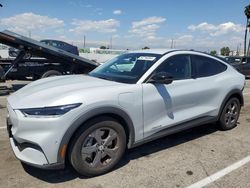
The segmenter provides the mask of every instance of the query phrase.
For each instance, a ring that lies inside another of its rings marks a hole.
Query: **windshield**
[[[136,83],[140,78],[140,77],[162,56],[158,54],[142,53],[126,53],[128,54],[123,54],[119,56],[118,56],[104,64],[100,66],[88,74],[91,76],[123,83]]]

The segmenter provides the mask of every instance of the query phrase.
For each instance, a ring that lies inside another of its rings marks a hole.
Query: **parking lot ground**
[[[166,137],[127,151],[123,159],[115,170],[107,174],[98,177],[90,178],[81,177],[70,168],[63,170],[58,170],[50,171],[37,169],[26,165],[22,165],[15,157],[10,148],[6,129],[4,128],[5,124],[6,110],[6,96],[0,97],[0,187],[83,187],[97,188],[108,187],[186,187],[194,184],[220,171],[250,155],[250,80],[248,80],[244,91],[245,105],[242,109],[239,121],[239,125],[234,129],[229,131],[219,131],[214,124],[209,124]],[[250,163],[245,164],[217,180],[206,185],[206,187],[250,187]]]

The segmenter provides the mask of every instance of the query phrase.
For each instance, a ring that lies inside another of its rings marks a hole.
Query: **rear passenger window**
[[[196,77],[206,77],[218,74],[226,70],[227,68],[227,66],[218,61],[214,59],[202,56],[194,55],[193,57],[192,55],[192,60],[193,64],[195,67]]]

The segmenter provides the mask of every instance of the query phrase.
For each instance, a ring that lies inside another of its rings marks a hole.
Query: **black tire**
[[[4,70],[0,64],[0,81],[3,77],[5,72],[4,71]]]
[[[32,54],[28,52],[27,52],[24,57],[24,59],[30,59],[32,56]]]
[[[241,106],[238,98],[234,97],[229,99],[223,108],[222,112],[220,116],[219,123],[219,128],[222,130],[229,130],[235,128],[237,125],[237,123],[240,113]]]
[[[50,70],[46,72],[40,77],[43,78],[49,77],[58,76],[62,75],[62,73],[58,71],[54,70]]]
[[[112,169],[119,161],[122,157],[126,148],[126,135],[124,129],[121,124],[112,118],[103,116],[94,119],[88,122],[81,127],[74,136],[72,141],[69,147],[69,160],[74,169],[80,174],[89,177],[100,175],[106,173]]]

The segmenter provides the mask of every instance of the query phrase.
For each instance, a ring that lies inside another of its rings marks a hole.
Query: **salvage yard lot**
[[[215,126],[211,124],[199,127],[160,139],[130,150],[126,154],[116,169],[109,173],[95,178],[85,178],[78,175],[70,168],[63,170],[46,171],[23,165],[16,159],[10,148],[6,128],[5,130],[6,104],[6,96],[0,96],[0,187],[75,187],[89,187],[93,188],[110,187],[185,187],[193,184],[217,172],[250,155],[250,80],[247,80],[244,92],[245,104],[241,112],[238,127],[230,131],[218,131]],[[250,163],[241,167],[212,183],[206,187],[250,187]]]

